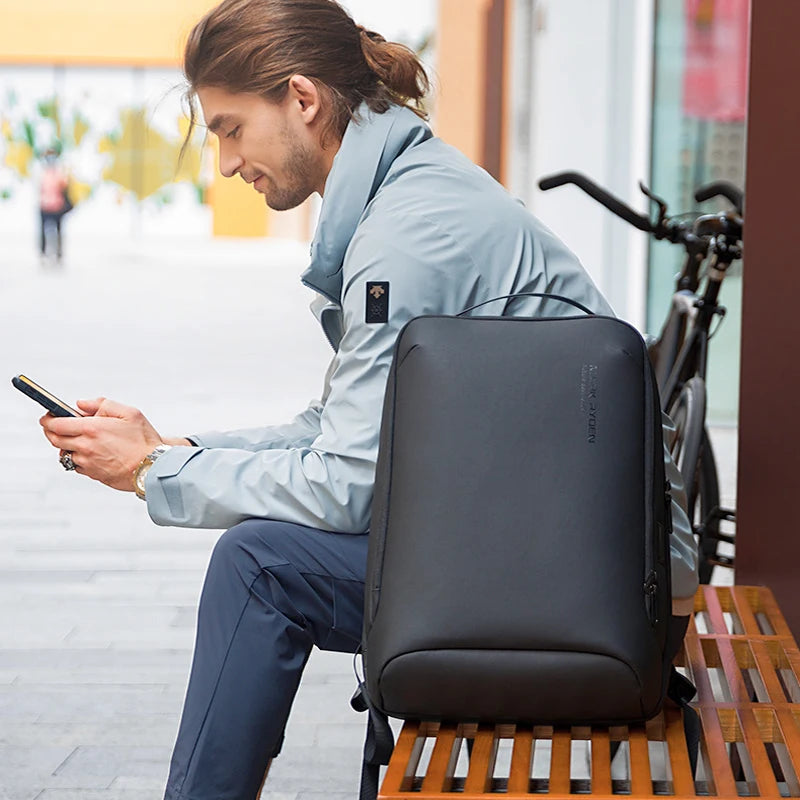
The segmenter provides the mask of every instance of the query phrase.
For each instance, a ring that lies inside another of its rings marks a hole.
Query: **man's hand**
[[[56,418],[48,413],[40,419],[45,435],[52,444],[61,450],[70,452],[77,471],[118,490],[133,491],[132,474],[143,458],[162,442],[162,438],[139,410],[102,398],[78,401],[78,408],[88,416],[80,418]]]

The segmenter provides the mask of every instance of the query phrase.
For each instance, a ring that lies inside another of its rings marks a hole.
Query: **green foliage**
[[[23,130],[23,139],[31,148],[36,153],[36,142],[35,131],[32,122],[26,119],[22,122]]]

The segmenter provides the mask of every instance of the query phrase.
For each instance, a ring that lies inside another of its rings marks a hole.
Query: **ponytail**
[[[411,101],[414,105],[413,110],[421,116],[425,117],[421,104],[430,87],[430,82],[423,66],[414,52],[403,44],[388,41],[382,36],[361,26],[357,26],[360,35],[361,49],[368,67],[378,78],[390,95],[393,102],[404,105]]]

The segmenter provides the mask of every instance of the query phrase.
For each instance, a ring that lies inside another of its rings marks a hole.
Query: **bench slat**
[[[603,794],[610,795],[612,791],[610,764],[610,736],[608,730],[598,729],[592,730],[591,743],[591,778],[592,794]]]
[[[695,785],[692,779],[690,761],[683,729],[681,713],[676,707],[665,708],[664,715],[666,722],[665,731],[672,777],[673,789],[676,795],[684,797],[693,797],[696,793]]]
[[[571,737],[569,730],[559,730],[554,732],[552,740],[551,766],[549,784],[549,794],[570,794],[570,788]]]
[[[456,737],[457,729],[456,723],[443,724],[439,729],[431,759],[422,784],[422,792],[433,794],[450,791],[456,763],[458,756],[458,748],[461,744],[461,739]]]
[[[638,796],[645,796],[652,792],[652,785],[648,747],[648,743],[645,731],[641,728],[637,729],[631,728],[629,736],[631,775],[631,794]]]
[[[744,740],[757,783],[759,795],[763,797],[780,797],[780,793],[775,776],[765,749],[763,740],[758,726],[751,709],[743,707],[739,713]]]
[[[475,736],[470,762],[469,769],[464,788],[464,793],[485,793],[491,786],[491,781],[497,750],[497,742],[493,726],[480,725]]]
[[[508,793],[529,793],[532,766],[533,748],[533,730],[531,726],[518,726],[515,733],[508,785]]]

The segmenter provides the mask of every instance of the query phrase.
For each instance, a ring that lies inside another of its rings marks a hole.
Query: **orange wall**
[[[439,91],[436,109],[437,134],[448,143],[456,147],[476,163],[481,163],[484,147],[484,132],[483,128],[486,33],[485,17],[491,0],[440,0],[438,26],[438,75]]]
[[[512,42],[513,4],[505,0],[439,0],[438,41],[438,96],[436,108],[436,131],[444,140],[458,148],[473,161],[487,169],[499,180],[505,180],[507,165],[507,136],[510,81],[510,55]]]
[[[0,0],[0,62],[7,63],[165,65],[179,64],[184,40],[192,26],[215,2],[211,0],[139,0],[135,3],[126,3],[115,0],[35,0],[26,3],[22,0]]]

